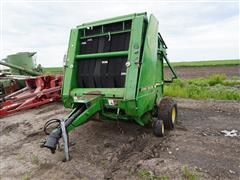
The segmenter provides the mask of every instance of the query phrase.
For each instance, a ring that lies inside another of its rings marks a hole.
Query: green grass
[[[31,158],[32,163],[38,165],[40,162],[38,156],[34,155],[32,155]]]
[[[188,166],[184,166],[182,170],[183,176],[184,179],[189,180],[198,180],[199,178],[199,177],[198,173],[194,170],[189,169]]]
[[[24,160],[25,158],[25,156],[21,154],[18,154],[16,158],[18,161]]]
[[[164,86],[164,95],[166,96],[179,97],[197,99],[206,99],[227,100],[240,100],[240,89],[236,88],[233,87],[236,86],[240,86],[240,79],[232,78],[231,80],[227,80],[226,75],[217,74],[215,75],[210,76],[207,78],[201,78],[186,80],[182,79],[178,79],[176,80],[172,83]]]
[[[104,159],[105,160],[100,160],[100,163],[99,163],[101,167],[106,168],[107,168],[107,167],[109,163],[109,161]]]
[[[138,175],[139,179],[144,180],[168,180],[168,177],[164,176],[157,176],[153,174],[153,172],[147,170],[141,169],[143,170],[139,170],[137,174],[137,177]]]
[[[236,65],[240,65],[240,60],[238,59],[234,59],[236,60],[218,60],[204,61],[200,61],[184,62],[172,62],[171,60],[171,64],[175,67],[192,67],[209,66],[223,66]]]
[[[21,179],[24,180],[30,180],[32,175],[32,172],[26,172],[22,177]]]

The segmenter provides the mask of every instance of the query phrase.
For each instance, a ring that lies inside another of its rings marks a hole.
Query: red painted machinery
[[[26,87],[9,95],[4,97],[5,98],[0,99],[0,118],[11,114],[38,106],[44,104],[54,101],[59,101],[61,97],[61,89],[63,80],[63,76],[61,75],[56,76],[54,75],[45,75],[41,76],[38,76],[29,78],[25,80]]]

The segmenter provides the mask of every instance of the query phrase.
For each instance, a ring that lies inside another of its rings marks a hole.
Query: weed
[[[107,167],[109,163],[108,160],[101,160],[100,162],[100,166],[103,166],[101,167],[106,168]]]
[[[187,165],[183,166],[182,172],[183,174],[183,178],[187,180],[195,180],[199,179],[198,176],[197,172],[195,170],[193,171],[189,169]]]
[[[37,164],[39,164],[39,160],[38,156],[34,155],[32,155],[31,159],[33,164],[39,165]]]
[[[24,174],[21,179],[24,180],[30,180],[32,173],[30,172],[28,172]]]
[[[20,161],[25,159],[25,156],[21,154],[18,154],[16,158],[16,160]]]
[[[128,175],[131,176],[135,174],[135,169],[132,167],[128,169]]]
[[[168,177],[164,176],[157,176],[153,174],[153,172],[147,170],[141,169],[143,170],[139,170],[137,175],[138,175],[139,178],[143,180],[168,180]]]
[[[150,178],[154,175],[153,174],[151,171],[143,170],[139,170],[138,172],[138,176],[142,179],[148,179],[146,178],[150,179],[152,179]]]
[[[88,178],[87,177],[83,177],[82,180],[88,180]]]
[[[211,86],[213,86],[217,84],[223,84],[223,81],[227,79],[227,78],[225,74],[216,74],[209,76],[209,80],[208,84]]]
[[[240,80],[240,76],[232,76],[232,80]]]
[[[232,80],[227,80],[223,81],[222,85],[223,84],[225,86],[239,86],[240,84],[240,80],[234,80],[232,77]]]
[[[215,75],[210,76],[207,78],[200,78],[187,80],[179,79],[175,80],[172,84],[164,86],[164,95],[167,96],[179,97],[197,99],[208,99],[227,100],[240,100],[240,90],[236,88],[231,87],[240,85],[240,81],[238,80],[226,80],[226,75],[217,74]]]

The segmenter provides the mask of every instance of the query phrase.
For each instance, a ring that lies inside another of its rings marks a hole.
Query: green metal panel
[[[159,81],[159,86],[157,88],[157,96],[156,103],[159,102],[160,99],[163,95],[164,78],[164,72],[163,57],[162,58],[161,54],[158,53],[158,58],[156,67],[157,66],[158,68],[156,70],[156,80],[157,84]]]
[[[94,96],[90,99],[88,99],[88,102],[85,102],[91,105],[87,107],[87,110],[86,110],[79,116],[67,127],[67,131],[69,132],[73,130],[76,127],[84,123],[92,116],[97,112],[101,110],[102,107],[101,100],[100,96]]]
[[[97,58],[112,57],[126,56],[128,55],[128,51],[116,51],[118,52],[114,52],[100,53],[92,54],[76,55],[77,60],[78,59],[93,58]]]
[[[141,57],[141,51],[143,37],[142,39],[143,30],[144,20],[147,17],[144,15],[145,16],[141,15],[143,16],[139,16],[133,19],[132,26],[132,30],[130,40],[129,52],[128,57],[128,61],[129,65],[127,69],[126,83],[125,88],[126,88],[125,95],[125,99],[129,100],[137,98],[136,97],[136,91],[138,79],[138,75],[139,67]]]
[[[25,67],[19,66],[12,64],[1,61],[0,60],[0,65],[7,66],[5,67],[9,67],[11,68],[11,72],[15,75],[27,75],[38,76],[42,74],[42,73],[35,71],[34,71],[30,69],[26,69]]]
[[[120,16],[112,18],[96,21],[95,22],[85,23],[81,25],[77,26],[77,28],[84,28],[96,26],[108,24],[117,22],[129,20],[133,19],[138,16],[146,16],[146,12],[142,13],[136,13],[128,15]]]
[[[156,76],[161,76],[161,74],[156,74],[160,72],[157,69],[163,68],[157,63],[158,59],[157,57],[158,47],[158,22],[156,18],[152,15],[151,14],[145,38],[144,47],[141,66],[140,71],[138,87],[137,96],[137,103],[139,114],[140,116],[146,112],[147,111],[152,109],[154,105],[156,96],[157,85],[161,84],[162,82],[163,81],[157,82],[155,81],[157,80]]]
[[[105,36],[109,35],[107,36],[111,35],[124,33],[129,32],[131,32],[131,30],[121,30],[123,31],[119,31],[106,33],[99,34],[86,36],[80,37],[80,39],[85,39],[97,37],[104,36]]]
[[[157,35],[158,29],[158,22],[156,18],[152,15],[151,15],[146,34],[146,36],[144,44],[144,49],[142,59],[140,74],[139,79],[138,90],[140,90],[144,88],[155,84],[156,76],[155,70],[160,67],[156,67],[157,61],[158,39]],[[143,91],[139,91],[141,92],[138,92],[138,95],[141,95]]]
[[[68,53],[67,57],[65,70],[64,77],[64,81],[62,91],[62,99],[64,103],[64,106],[70,108],[72,105],[73,100],[71,96],[70,97],[70,92],[72,89],[77,87],[77,74],[76,69],[77,64],[75,60],[76,51],[79,45],[78,46],[78,41],[79,33],[78,29],[72,29],[71,31],[69,43],[68,47]]]
[[[21,67],[25,69],[30,71],[37,67],[34,61],[33,56],[37,53],[35,52],[19,52],[21,53],[11,54],[13,55],[8,55],[6,60],[5,61],[10,64]],[[15,75],[30,75],[23,71],[13,68],[11,68],[11,73]]]
[[[126,88],[75,88],[71,91],[70,95],[73,96],[80,96],[89,92],[97,92],[98,94],[102,94],[106,97],[114,97],[118,98],[119,97],[123,97],[125,89]]]

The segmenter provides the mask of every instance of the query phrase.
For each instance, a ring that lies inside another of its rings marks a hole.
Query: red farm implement
[[[0,100],[0,118],[11,114],[38,106],[54,101],[59,101],[61,97],[61,89],[63,80],[63,76],[59,75],[60,76],[48,75],[42,75],[44,76],[40,76],[32,77],[30,78],[25,80],[26,87],[7,96],[6,96]]]

